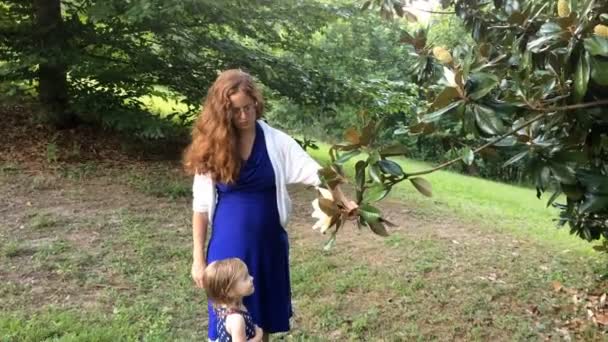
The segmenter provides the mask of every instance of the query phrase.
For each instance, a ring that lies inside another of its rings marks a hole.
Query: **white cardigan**
[[[289,220],[291,212],[291,201],[287,189],[288,184],[300,183],[312,186],[320,186],[320,180],[318,176],[320,165],[305,152],[295,140],[285,133],[272,127],[260,120],[258,122],[263,129],[267,151],[275,174],[277,206],[281,224],[285,229]],[[193,212],[208,213],[209,223],[212,224],[217,198],[215,183],[208,174],[198,174],[194,176],[193,189]]]

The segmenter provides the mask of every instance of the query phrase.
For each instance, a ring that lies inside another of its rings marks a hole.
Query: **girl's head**
[[[211,262],[204,271],[203,279],[204,285],[208,298],[216,305],[225,304],[234,304],[239,303],[242,298],[250,295],[254,292],[253,277],[249,275],[247,267],[244,262],[237,258],[232,258]]]
[[[201,111],[193,128],[192,141],[184,153],[184,167],[190,174],[201,173],[209,173],[217,181],[225,183],[232,183],[236,181],[241,164],[241,159],[238,149],[238,139],[243,132],[255,129],[255,121],[262,117],[264,106],[263,99],[252,78],[249,74],[237,69],[223,71],[209,89]]]

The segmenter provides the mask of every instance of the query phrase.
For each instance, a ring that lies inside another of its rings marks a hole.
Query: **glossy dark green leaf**
[[[477,136],[479,135],[479,130],[478,132],[475,116],[475,114],[472,109],[472,106],[463,106],[465,109],[463,116],[463,128],[466,134],[474,134],[472,135]]]
[[[355,165],[355,178],[356,184],[360,190],[363,187],[365,183],[365,169],[367,165],[366,161],[360,160]]]
[[[604,60],[600,60],[599,58],[595,57],[591,59],[591,78],[597,83],[603,86],[608,86],[608,61]]]
[[[505,128],[501,120],[493,109],[489,107],[482,105],[472,104],[473,111],[475,114],[476,122],[480,130],[490,135],[496,135],[504,132]]]
[[[595,56],[599,56],[608,57],[608,38],[597,36],[593,36],[593,37],[585,39],[584,42],[585,49],[589,52],[590,55]]]
[[[551,163],[550,166],[551,171],[554,176],[560,183],[567,184],[571,185],[576,183],[576,179],[574,170],[570,167],[566,165],[559,163]]]
[[[381,214],[380,210],[368,204],[362,204],[359,208],[359,213],[368,224],[371,223],[379,222],[381,218],[382,214]]]
[[[347,162],[352,158],[360,154],[362,152],[361,151],[357,149],[357,150],[348,151],[348,152],[340,154],[340,155],[336,161],[336,163],[341,164],[343,164]]]
[[[603,211],[608,209],[608,196],[602,196],[591,194],[586,194],[585,199],[581,205],[578,211],[585,213],[587,212],[592,213]]]
[[[454,102],[449,105],[434,112],[424,115],[422,119],[423,119],[424,122],[433,122],[438,120],[445,114],[453,110],[461,104],[465,102],[461,100]]]
[[[390,235],[389,234],[383,222],[379,222],[371,223],[372,222],[368,223],[371,230],[376,234],[380,236],[386,237]]]
[[[582,189],[579,186],[575,185],[561,184],[561,188],[563,192],[567,197],[570,200],[574,201],[578,201],[582,199],[584,194]]]
[[[577,171],[577,177],[585,188],[586,192],[598,195],[604,196],[608,196],[608,176],[602,175],[597,173],[593,173],[589,171]]]
[[[562,194],[562,191],[560,190],[558,190],[553,193],[553,194],[549,199],[546,206],[548,207],[552,205],[557,198]]]
[[[364,194],[364,198],[366,201],[371,203],[379,201],[383,199],[389,194],[390,190],[391,189],[385,188],[384,184],[377,184],[367,189]]]
[[[515,163],[516,163],[526,157],[529,153],[528,149],[515,155],[508,160],[503,164],[503,167],[506,167]]]
[[[428,197],[432,197],[432,187],[430,183],[426,180],[424,178],[416,177],[414,178],[409,178],[410,181],[417,190],[422,194]]]
[[[385,159],[379,161],[378,164],[382,172],[388,174],[399,177],[399,176],[403,176],[403,171],[400,165],[392,160]]]
[[[584,51],[581,55],[577,64],[574,76],[574,97],[576,102],[581,102],[587,92],[588,85],[590,76],[590,57],[587,51]]]
[[[494,75],[482,72],[474,73],[469,77],[468,84],[471,84],[470,89],[467,89],[467,96],[474,100],[477,100],[485,96],[490,92],[498,85],[499,81],[498,77]]]
[[[381,171],[377,163],[370,165],[370,167],[368,169],[370,178],[376,183],[382,183],[381,172]]]

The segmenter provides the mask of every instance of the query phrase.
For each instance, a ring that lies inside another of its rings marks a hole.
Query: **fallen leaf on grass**
[[[602,325],[608,325],[608,314],[602,313],[598,313],[596,314],[595,315],[595,322]]]
[[[552,284],[553,288],[555,292],[559,292],[563,289],[563,285],[558,281],[553,281]]]

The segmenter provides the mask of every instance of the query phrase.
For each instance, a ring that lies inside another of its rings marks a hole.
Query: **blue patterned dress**
[[[218,336],[217,342],[232,342],[232,336],[228,332],[226,328],[226,319],[228,315],[233,314],[238,314],[242,315],[245,322],[245,331],[247,340],[252,339],[255,335],[255,325],[249,312],[241,310],[236,309],[222,308],[216,308],[216,314],[218,318],[217,324],[217,328]]]
[[[212,231],[207,252],[207,263],[217,260],[235,257],[244,261],[254,279],[255,292],[243,300],[255,323],[267,333],[285,332],[289,330],[289,320],[292,314],[288,251],[289,247],[287,233],[281,225],[277,204],[274,170],[268,155],[263,131],[260,125],[256,123],[256,135],[250,157],[243,163],[237,183],[229,185],[217,183],[217,202],[212,227]],[[209,304],[209,328],[208,335],[211,340],[217,339],[217,317],[213,307]]]

